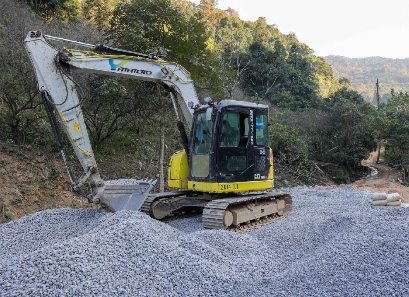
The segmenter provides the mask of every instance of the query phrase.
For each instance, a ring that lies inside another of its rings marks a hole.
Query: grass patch
[[[24,198],[24,197],[25,196],[22,195],[12,198],[11,202],[16,205],[18,205],[22,204],[22,202]]]

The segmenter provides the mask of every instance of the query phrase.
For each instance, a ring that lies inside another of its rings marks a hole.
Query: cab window
[[[249,129],[249,125],[248,114],[236,112],[226,112],[222,118],[221,138],[220,147],[246,147],[248,142]]]
[[[263,114],[256,114],[255,120],[256,144],[258,146],[267,146],[268,136],[268,119],[267,115]]]

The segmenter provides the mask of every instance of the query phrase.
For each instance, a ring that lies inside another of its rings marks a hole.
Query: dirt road
[[[375,152],[371,154],[369,159],[363,162],[364,165],[369,166],[374,168],[378,171],[376,175],[365,178],[355,182],[353,185],[358,189],[366,190],[371,192],[386,193],[394,193],[396,192],[400,194],[402,198],[402,202],[409,203],[409,188],[402,185],[397,181],[400,175],[400,171],[392,168],[384,164],[376,164],[376,158],[377,154]]]

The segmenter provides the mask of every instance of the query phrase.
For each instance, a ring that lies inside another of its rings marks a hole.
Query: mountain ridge
[[[375,84],[378,79],[380,84],[382,101],[386,101],[390,98],[391,88],[398,92],[409,92],[409,58],[400,59],[398,58],[386,58],[377,56],[373,57],[357,58],[352,58],[336,55],[323,56],[326,63],[330,64],[336,77],[340,78],[345,77],[349,79],[356,90],[364,96],[367,101],[373,101],[375,92]]]

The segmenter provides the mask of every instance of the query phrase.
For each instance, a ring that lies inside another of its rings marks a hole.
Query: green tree
[[[270,129],[270,145],[275,155],[275,158],[285,163],[295,165],[303,165],[308,159],[308,144],[303,140],[297,127],[293,126],[283,123],[282,118],[285,118],[285,113],[277,113],[274,117],[270,118],[270,125],[273,129]]]
[[[312,61],[310,57],[311,53],[310,48],[296,44],[292,45],[288,53],[283,43],[279,40],[275,40],[273,47],[268,47],[258,42],[251,44],[244,59],[247,64],[246,68],[241,78],[241,84],[244,90],[248,95],[270,101],[275,105],[288,108],[295,110],[319,105],[318,98],[318,86]]]
[[[250,31],[246,28],[245,23],[236,17],[227,16],[221,20],[215,34],[215,45],[214,47],[224,69],[225,74],[220,76],[226,80],[224,84],[227,88],[227,91],[231,97],[234,89],[237,85],[244,70],[248,67],[248,63],[244,60],[246,48],[247,49],[252,38]]]
[[[351,82],[348,78],[344,77],[343,77],[339,79],[339,83],[341,86],[342,87],[346,87],[348,89],[353,90],[353,87]]]
[[[289,75],[290,79],[289,85],[287,87],[293,99],[293,108],[317,107],[319,105],[318,90],[318,84],[315,76],[316,72],[312,58],[312,50],[306,45],[294,42],[290,49],[287,62],[290,66],[291,70]]]
[[[264,45],[264,46],[268,46],[272,44],[274,44],[275,40],[279,39],[281,35],[277,28],[275,28],[275,25],[268,25],[265,18],[263,17],[259,17],[256,21],[249,24],[250,27],[252,32],[254,42],[260,43]]]
[[[358,164],[369,156],[370,152],[376,149],[376,143],[374,129],[374,119],[375,107],[364,101],[363,97],[355,91],[343,88],[331,96],[324,108],[328,113],[328,120],[322,123],[322,126],[317,128],[316,143],[312,146],[320,149],[315,151],[316,157],[323,161],[332,162],[348,166],[353,166]]]
[[[368,158],[371,152],[376,149],[376,143],[373,131],[373,124],[371,114],[373,111],[373,107],[368,103],[360,105],[356,105],[346,100],[342,100],[335,105],[332,113],[331,114],[331,121],[333,124],[331,128],[332,133],[330,138],[334,149],[329,157],[337,163],[348,165],[355,165]]]
[[[243,59],[247,65],[246,69],[243,73],[241,82],[243,88],[248,95],[266,100],[269,100],[279,105],[281,103],[274,98],[277,92],[284,91],[287,85],[289,69],[285,59],[285,50],[281,43],[277,41],[273,51],[262,44],[257,42],[250,45],[248,53]]]
[[[83,104],[83,110],[92,139],[95,145],[100,146],[106,140],[118,132],[125,131],[131,128],[131,118],[142,119],[141,113],[144,102],[143,95],[150,92],[146,90],[146,85],[127,79],[102,76],[92,76],[91,79],[87,80],[88,84],[86,98]]]
[[[24,0],[31,8],[42,16],[48,22],[56,20],[61,21],[68,21],[75,20],[79,17],[80,9],[80,2],[77,0]]]
[[[319,86],[319,96],[322,98],[327,98],[331,94],[335,92],[342,86],[341,79],[337,79],[334,74],[333,71],[328,63],[326,63],[324,59],[320,57],[316,57],[314,62],[314,66],[316,70],[316,75]]]
[[[352,89],[350,89],[346,87],[343,87],[336,92],[332,94],[325,100],[325,104],[322,107],[326,110],[331,110],[341,101],[346,101],[353,104],[358,105],[362,105],[366,102],[365,101],[362,95],[361,95],[356,91]]]
[[[164,58],[169,61],[177,62],[187,69],[192,75],[197,87],[209,90],[218,95],[223,94],[223,87],[218,73],[220,65],[214,54],[208,48],[207,44],[208,38],[206,25],[199,15],[192,15],[190,11],[185,11],[179,6],[177,2],[170,0],[134,0],[127,3],[122,3],[115,8],[110,25],[112,26],[106,32],[107,39],[117,45],[126,49],[134,50],[145,53],[151,53]]]
[[[392,97],[387,104],[381,104],[379,109],[386,109],[384,115],[383,122],[386,123],[386,138],[385,136],[386,144],[385,153],[387,161],[405,166],[409,166],[409,154],[408,156],[409,148],[409,93],[402,93],[404,92],[395,93],[392,89],[391,93]]]
[[[109,27],[109,23],[113,12],[116,6],[121,0],[85,0],[82,5],[82,12],[85,19],[96,25],[99,30],[103,30]]]
[[[28,13],[21,13],[20,7],[14,6],[10,3],[2,6],[4,12],[1,16],[0,23],[0,62],[0,125],[5,127],[6,133],[0,136],[4,139],[9,137],[17,144],[29,142],[35,138],[37,120],[43,115],[36,110],[41,103],[34,73],[28,56],[22,44],[22,43],[28,31],[26,24],[32,23],[32,19]]]

